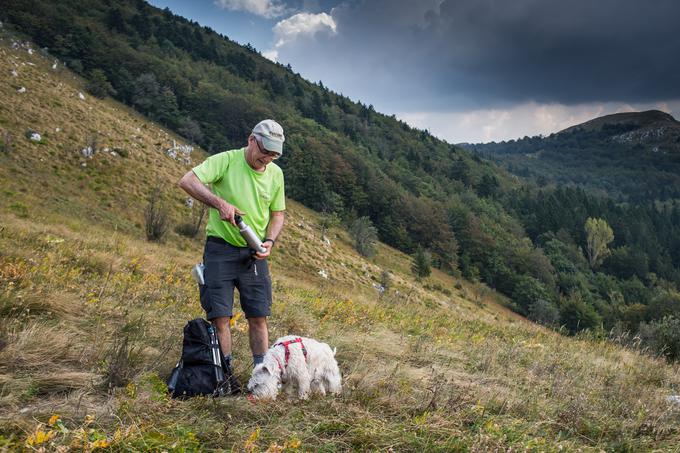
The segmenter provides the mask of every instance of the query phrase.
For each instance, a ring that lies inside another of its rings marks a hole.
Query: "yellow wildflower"
[[[257,427],[251,434],[248,438],[245,443],[244,448],[246,451],[250,452],[254,451],[257,447],[256,443],[255,443],[259,436],[260,431],[260,427]]]
[[[295,438],[294,438],[290,440],[285,444],[285,448],[292,449],[297,449],[301,446],[301,442],[299,439]]]
[[[27,446],[35,446],[40,445],[52,439],[56,434],[56,432],[51,430],[46,432],[41,430],[42,429],[37,429],[35,433],[29,436],[26,442]]]
[[[107,439],[98,439],[90,444],[90,448],[94,450],[94,449],[101,448],[105,448],[109,447],[110,443]]]
[[[55,415],[52,415],[48,422],[48,425],[52,427],[53,426],[60,420],[60,416],[57,414],[53,414]]]

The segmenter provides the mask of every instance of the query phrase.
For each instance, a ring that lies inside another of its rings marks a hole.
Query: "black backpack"
[[[182,399],[199,395],[205,395],[222,396],[230,393],[229,382],[225,377],[226,369],[214,327],[206,320],[199,318],[188,322],[184,329],[183,347],[181,359],[167,380],[168,390],[172,397]]]

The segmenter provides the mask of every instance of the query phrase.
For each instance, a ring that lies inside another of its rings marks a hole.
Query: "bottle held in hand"
[[[262,241],[259,239],[250,226],[247,225],[243,220],[241,216],[237,215],[234,218],[241,234],[251,248],[256,251],[262,253],[266,253],[266,248],[262,246]]]

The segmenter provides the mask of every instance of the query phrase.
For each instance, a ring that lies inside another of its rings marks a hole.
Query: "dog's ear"
[[[271,370],[270,370],[265,363],[264,365],[263,363],[262,368],[267,374],[272,374]]]

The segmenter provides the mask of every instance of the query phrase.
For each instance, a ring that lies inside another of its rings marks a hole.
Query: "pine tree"
[[[419,246],[415,254],[411,269],[418,279],[428,277],[431,273],[431,255]]]

